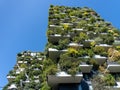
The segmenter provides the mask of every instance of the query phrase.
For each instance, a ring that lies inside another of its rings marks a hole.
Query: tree
[[[105,77],[104,75],[103,80],[106,86],[114,86],[115,85],[115,81],[114,77],[110,74],[105,74]]]
[[[88,35],[85,33],[81,32],[79,35],[79,36],[74,37],[74,41],[78,43],[83,43],[84,41],[88,39]]]
[[[66,71],[68,73],[72,75],[74,75],[78,72],[80,72],[79,63],[80,65],[80,60],[79,60],[73,56],[71,57],[67,54],[69,53],[64,53],[66,54],[62,54],[60,57],[60,62],[59,60],[60,67],[62,71]]]
[[[71,57],[76,57],[78,55],[78,51],[76,49],[72,48],[68,48],[68,50],[67,54]]]
[[[96,54],[102,54],[100,53],[105,52],[105,49],[103,47],[99,46],[95,46],[93,49]]]
[[[51,89],[47,82],[45,81],[40,85],[42,86],[40,90],[51,90]]]
[[[92,82],[93,90],[108,90],[110,89],[105,87],[106,84],[103,79],[99,76],[94,76],[91,81]]]

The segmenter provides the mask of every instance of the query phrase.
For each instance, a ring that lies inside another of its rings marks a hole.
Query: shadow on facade
[[[85,80],[82,80],[81,83],[77,84],[73,83],[71,84],[59,84],[59,89],[57,90],[89,90],[89,86]]]

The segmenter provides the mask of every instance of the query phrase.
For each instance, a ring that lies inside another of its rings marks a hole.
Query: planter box
[[[82,79],[83,75],[81,73],[79,74],[74,75],[76,76],[71,76],[71,75],[64,72],[60,72],[55,75],[48,75],[48,84],[52,87],[56,87],[60,84],[64,84],[73,83],[80,83]]]

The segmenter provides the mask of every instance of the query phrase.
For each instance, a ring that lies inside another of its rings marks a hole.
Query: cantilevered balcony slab
[[[90,72],[92,69],[93,65],[84,64],[80,64],[80,68],[82,73],[90,73]]]
[[[63,84],[74,83],[80,83],[82,79],[83,75],[81,74],[83,73],[77,74],[74,76],[71,75],[66,73],[67,72],[60,72],[55,75],[48,75],[48,84],[53,87],[55,87],[59,84]]]
[[[16,70],[16,74],[19,74],[25,70],[25,68],[20,68]]]
[[[58,43],[60,39],[69,39],[70,37],[70,35],[65,35],[55,34],[53,35],[49,35],[48,37],[48,41],[52,43]]]
[[[49,48],[48,50],[49,56],[52,60],[57,60],[57,58],[59,58],[61,53],[64,53],[68,51],[67,49],[63,50],[58,50],[53,48]]]
[[[14,76],[8,75],[7,78],[9,82],[13,81],[16,77]]]
[[[69,27],[73,27],[73,24],[71,23],[61,23],[61,25],[68,25]]]
[[[81,28],[73,28],[72,30],[79,34],[79,33],[83,32],[83,33],[87,32],[87,31]]]
[[[18,65],[25,64],[27,64],[27,61],[18,61],[18,63],[17,61]]]
[[[111,49],[112,45],[104,44],[98,44],[100,45],[95,45],[98,46],[102,47],[107,51],[110,47]]]
[[[62,26],[54,25],[49,25],[49,29],[53,30],[57,28],[62,28]]]
[[[67,46],[71,47],[77,47],[82,48],[83,46],[83,44],[73,43],[68,43],[70,44]]]
[[[84,47],[90,47],[91,46],[91,42],[95,41],[93,40],[92,40],[88,39],[90,40],[85,40],[83,44]]]
[[[113,44],[115,46],[119,46],[120,44],[120,40],[115,40]]]
[[[107,57],[98,55],[95,55],[94,58],[97,62],[100,66],[101,65],[105,63],[107,59]]]
[[[120,82],[116,82],[116,85],[114,86],[106,86],[107,89],[112,90],[120,90]]]
[[[7,90],[17,90],[17,88],[15,84],[11,84],[8,88]]]
[[[120,73],[120,64],[109,64],[107,67],[108,70],[112,73]]]
[[[81,56],[83,57],[79,57],[77,58],[82,60],[84,60],[82,59],[87,60],[91,58],[88,56]]]

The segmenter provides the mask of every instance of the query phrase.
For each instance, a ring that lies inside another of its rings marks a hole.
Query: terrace
[[[48,50],[49,56],[52,60],[57,60],[55,59],[59,58],[60,54],[63,53],[67,52],[68,50],[67,49],[63,50],[58,50],[53,48],[49,48]]]
[[[85,63],[82,63],[79,65],[82,73],[90,73],[90,72],[92,69],[93,65],[89,65]]]
[[[109,72],[112,73],[120,73],[120,64],[114,63],[109,63],[107,67],[107,70],[111,71]]]
[[[112,45],[104,44],[98,44],[100,45],[95,45],[98,46],[102,47],[107,51],[110,47],[111,49]]]
[[[53,35],[49,35],[48,38],[49,42],[55,43],[59,42],[60,39],[69,39],[70,37],[70,35],[65,35],[55,34]]]
[[[82,48],[83,46],[83,44],[73,43],[68,43],[70,44],[67,46],[71,47],[77,47]]]
[[[96,60],[99,65],[101,65],[105,63],[107,59],[107,57],[98,55],[94,55],[94,59]]]
[[[83,44],[84,48],[85,46],[86,48],[91,46],[91,42],[94,42],[94,40],[88,39],[90,40],[85,40],[85,42]]]
[[[77,74],[74,76],[71,75],[66,73],[67,72],[59,72],[55,75],[48,75],[48,83],[51,87],[58,88],[56,87],[60,84],[65,84],[76,83],[76,84],[81,82],[83,76],[82,73]]]
[[[11,84],[8,88],[8,90],[17,90],[17,88],[15,84]]]
[[[9,82],[13,81],[16,77],[14,76],[8,75],[7,78]]]

